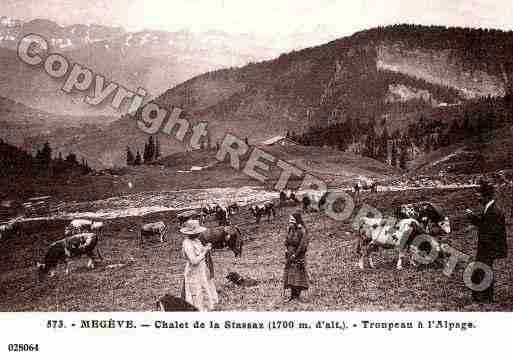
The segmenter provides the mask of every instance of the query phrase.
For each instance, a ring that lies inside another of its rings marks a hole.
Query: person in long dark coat
[[[494,260],[505,258],[507,255],[507,239],[505,221],[504,215],[496,205],[494,197],[495,197],[493,186],[486,182],[482,182],[478,191],[480,195],[480,201],[484,208],[482,214],[475,214],[470,210],[466,209],[466,214],[468,215],[470,222],[478,228],[478,240],[476,257],[475,261],[483,263],[489,266],[493,273]],[[472,291],[472,299],[476,302],[492,302],[493,298],[495,279],[493,278],[490,286],[482,291]],[[476,269],[473,274],[472,281],[475,285],[481,283],[485,275],[484,271],[480,269]]]
[[[301,291],[307,290],[309,286],[308,281],[308,275],[306,269],[306,254],[308,247],[308,241],[306,228],[300,213],[294,213],[289,220],[289,226],[287,236],[285,242],[286,251],[285,256],[284,283],[284,289],[291,289],[291,293],[290,300],[294,300],[299,299]]]

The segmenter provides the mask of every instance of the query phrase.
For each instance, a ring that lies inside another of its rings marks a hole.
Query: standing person
[[[289,217],[289,224],[288,231],[285,243],[286,250],[285,257],[284,282],[284,289],[291,288],[291,295],[289,301],[299,299],[301,291],[308,289],[308,275],[306,269],[306,254],[308,247],[307,231],[300,213],[295,213]]]
[[[490,184],[486,182],[482,182],[478,190],[480,197],[480,201],[483,208],[482,214],[475,214],[467,208],[466,212],[472,224],[478,227],[478,240],[476,257],[476,261],[483,263],[490,267],[493,277],[489,287],[481,291],[472,291],[472,299],[476,302],[492,302],[495,282],[495,276],[493,273],[493,265],[495,260],[507,257],[507,249],[505,219],[503,214],[496,205],[495,200],[494,187]],[[484,278],[485,273],[482,269],[476,269],[472,277],[472,282],[479,285]]]
[[[198,220],[188,220],[180,230],[180,232],[188,236],[182,242],[182,253],[186,260],[184,275],[183,291],[182,295],[186,301],[193,305],[201,311],[212,311],[218,302],[218,297],[213,276],[213,266],[210,255],[211,245],[209,242],[205,247],[199,239],[199,235],[207,229],[201,226]],[[205,305],[205,298],[208,303]],[[206,298],[203,296],[206,292]]]

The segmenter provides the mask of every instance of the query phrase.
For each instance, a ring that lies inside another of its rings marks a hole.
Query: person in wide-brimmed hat
[[[207,264],[207,260],[210,256],[211,244],[203,245],[199,239],[200,234],[204,232],[206,228],[200,225],[199,220],[188,220],[179,231],[187,236],[182,243],[182,252],[186,262],[182,295],[186,301],[193,305],[201,311],[213,310],[218,301],[218,297],[213,277],[210,276],[211,270]],[[207,303],[205,305],[205,298]]]
[[[301,215],[298,211],[289,217],[289,224],[285,244],[286,250],[285,257],[284,280],[284,289],[291,289],[291,293],[290,300],[298,300],[300,296],[301,291],[308,289],[308,276],[306,268],[306,254],[308,247],[307,231]]]
[[[480,197],[480,202],[483,207],[483,212],[479,214],[475,214],[467,208],[466,213],[471,223],[478,228],[478,241],[476,257],[475,261],[484,264],[488,266],[492,272],[494,278],[493,265],[495,260],[507,257],[506,229],[504,216],[495,203],[495,194],[494,187],[486,181],[481,181],[480,185],[477,191]],[[477,302],[492,302],[495,281],[493,277],[484,290],[472,290],[472,299]],[[485,272],[481,269],[476,269],[473,274],[471,280],[476,285],[481,284],[485,277]]]

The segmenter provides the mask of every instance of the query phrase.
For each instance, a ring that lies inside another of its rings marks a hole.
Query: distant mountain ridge
[[[156,96],[168,89],[193,77],[216,69],[242,66],[248,63],[272,58],[296,46],[313,43],[308,33],[287,37],[260,37],[250,34],[232,34],[220,31],[209,31],[196,33],[185,30],[173,32],[150,30],[127,32],[123,28],[94,25],[81,25],[61,26],[49,20],[40,19],[24,22],[3,18],[0,22],[0,65],[2,66],[0,95],[49,112],[84,115],[115,114],[107,105],[101,108],[84,105],[81,95],[73,99],[59,90],[61,83],[54,81],[46,75],[41,68],[31,68],[20,61],[15,54],[19,40],[28,33],[40,34],[47,39],[53,51],[62,53],[73,62],[77,62],[89,68],[96,74],[101,74],[108,79],[134,91],[141,87],[146,89],[149,98]]]

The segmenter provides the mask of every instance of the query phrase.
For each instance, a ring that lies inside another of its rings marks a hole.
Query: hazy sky
[[[302,31],[318,31],[324,34],[345,35],[376,25],[399,23],[439,24],[446,25],[513,29],[513,0],[312,0],[105,0],[0,0],[0,14],[21,19],[46,18],[51,19],[63,25],[78,23],[93,23],[122,26],[128,30],[159,29],[171,31],[186,28],[195,31],[214,29],[229,32],[253,32],[258,34],[291,33]]]

